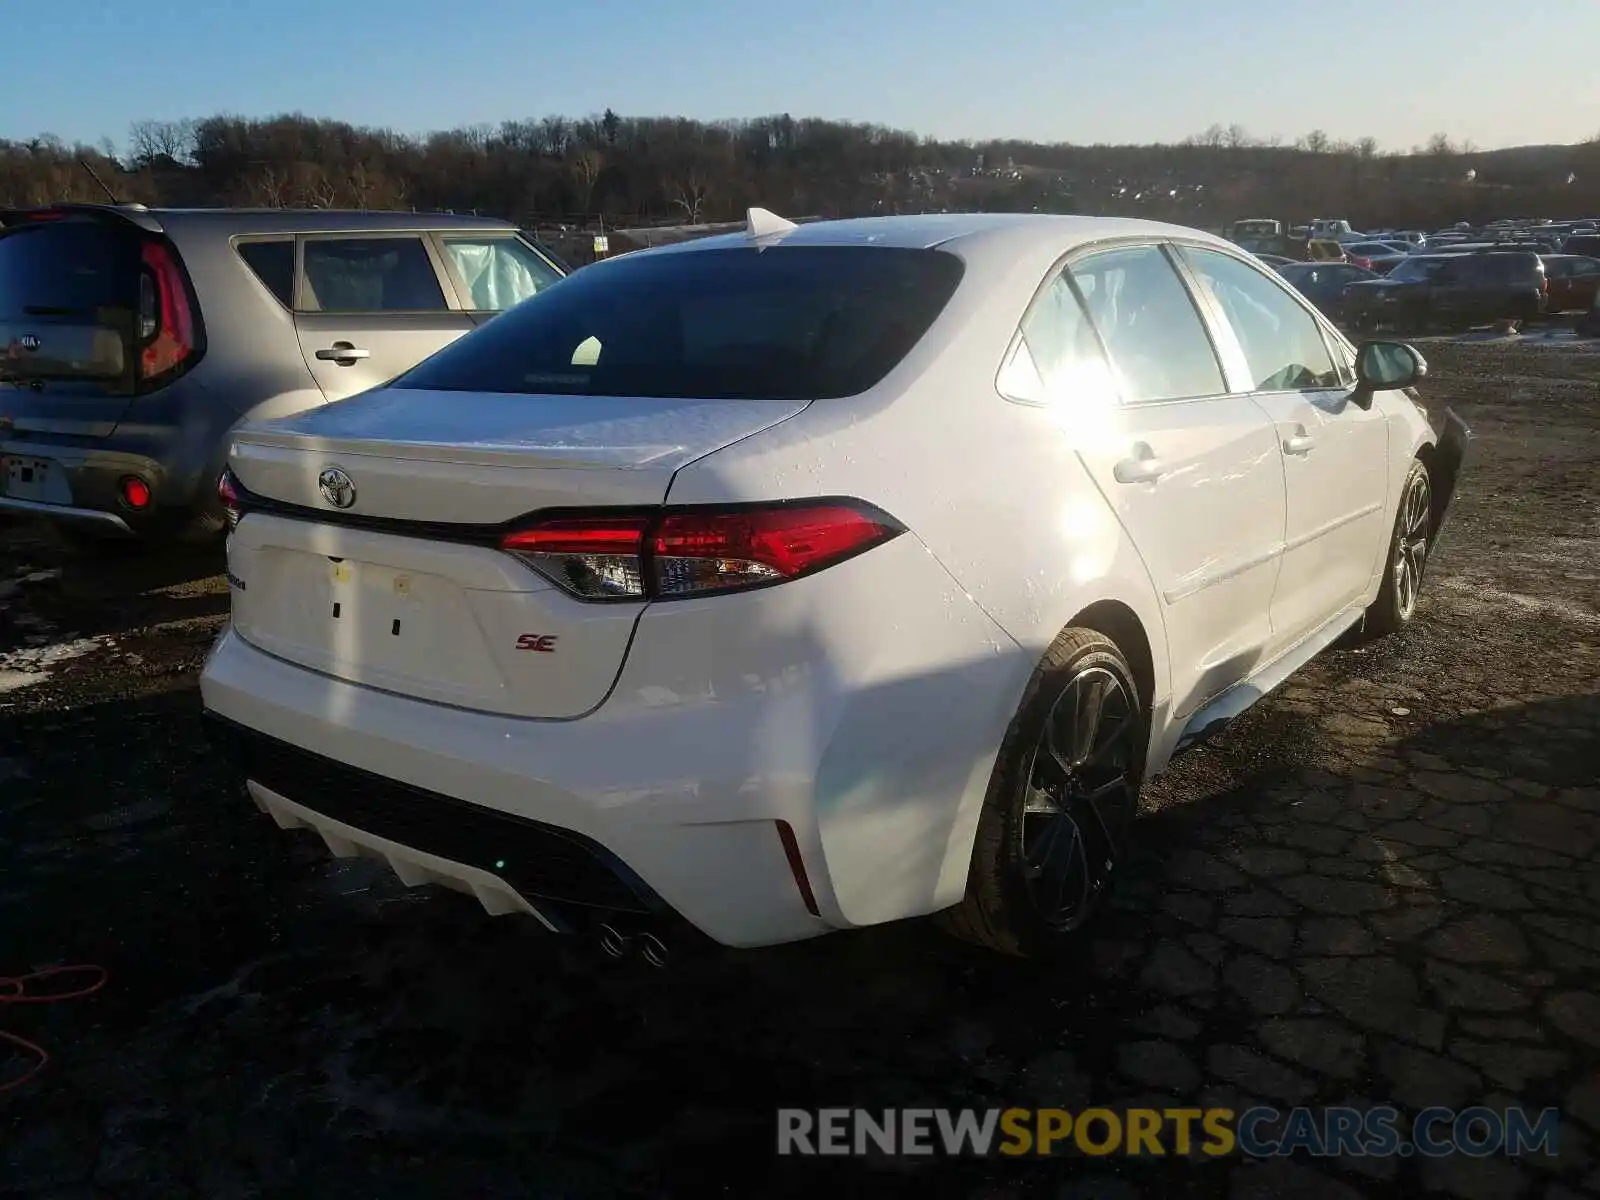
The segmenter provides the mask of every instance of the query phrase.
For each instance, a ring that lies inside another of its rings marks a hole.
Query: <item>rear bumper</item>
[[[25,515],[37,516],[64,523],[88,527],[127,537],[136,536],[125,519],[118,513],[17,499],[0,496],[0,510]]]
[[[157,537],[174,533],[187,523],[195,493],[192,484],[177,482],[167,462],[109,442],[88,446],[73,438],[53,441],[36,438],[22,438],[0,442],[0,458],[10,457],[47,462],[58,475],[43,495],[22,497],[8,495],[0,482],[0,509],[91,528],[126,537]],[[120,499],[121,481],[131,476],[143,480],[151,490],[152,503],[145,511],[132,511]]]
[[[766,945],[936,911],[962,899],[977,819],[998,747],[1034,664],[961,592],[915,538],[908,535],[811,578],[761,592],[652,606],[642,618],[611,697],[581,720],[538,720],[462,710],[339,680],[265,654],[229,627],[218,641],[200,678],[206,710],[259,737],[237,755],[267,810],[394,861],[425,865],[396,870],[472,891],[498,912],[510,893],[557,928],[571,905],[650,913],[656,905],[726,946]],[[575,847],[582,850],[583,889],[567,880]],[[491,849],[523,844],[528,863]]]

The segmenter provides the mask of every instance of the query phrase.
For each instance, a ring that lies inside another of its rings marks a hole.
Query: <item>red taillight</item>
[[[241,513],[239,489],[231,470],[225,468],[219,477],[217,483],[217,495],[224,512],[227,523],[230,529],[237,526]]]
[[[159,242],[148,241],[143,244],[140,307],[140,335],[144,344],[141,352],[140,375],[146,381],[166,375],[188,361],[196,347],[194,324],[188,293],[176,261],[169,249]]]
[[[586,599],[678,598],[739,590],[787,581],[818,571],[897,536],[903,528],[876,510],[846,500],[716,509],[669,509],[654,517],[597,515],[541,521],[505,536],[500,545],[573,595]]]
[[[585,599],[637,599],[645,596],[642,553],[648,517],[594,517],[552,519],[506,535],[500,545],[570,593]]]
[[[151,502],[151,490],[145,481],[137,477],[131,476],[124,478],[120,484],[121,498],[128,508],[137,511],[145,509]]]

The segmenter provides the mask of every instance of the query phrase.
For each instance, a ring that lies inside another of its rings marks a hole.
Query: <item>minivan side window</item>
[[[1211,298],[1231,329],[1248,367],[1252,390],[1260,391],[1323,389],[1339,387],[1341,380],[1317,320],[1282,285],[1242,260],[1217,251],[1185,246],[1180,251],[1202,290]]]
[[[1222,394],[1226,390],[1220,365],[1193,300],[1162,249],[1155,245],[1094,252],[1071,266],[1070,273],[1105,344],[1125,402],[1138,403]]]
[[[332,313],[361,313],[442,311],[448,307],[435,269],[420,236],[391,237],[309,238],[304,244],[302,309]]]
[[[1003,396],[1022,402],[1049,405],[1115,405],[1118,393],[1096,335],[1065,273],[1058,271],[1024,318],[1017,339],[996,383]]]
[[[292,307],[294,272],[294,243],[292,239],[265,241],[245,241],[236,244],[237,253],[258,279],[286,308]]]

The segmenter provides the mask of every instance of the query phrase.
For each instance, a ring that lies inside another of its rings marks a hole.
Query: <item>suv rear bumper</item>
[[[44,461],[60,474],[43,496],[18,496],[7,494],[4,482],[0,480],[0,509],[128,538],[172,536],[187,528],[193,516],[197,489],[193,473],[175,474],[167,459],[139,451],[155,449],[143,438],[137,446],[131,438],[119,448],[115,436],[85,445],[86,440],[63,438],[54,441],[31,437],[0,441],[0,457]],[[121,501],[121,482],[130,476],[142,480],[151,490],[151,504],[143,511],[132,510]]]
[[[132,538],[134,533],[122,516],[111,512],[17,499],[0,496],[0,511],[36,516]]]

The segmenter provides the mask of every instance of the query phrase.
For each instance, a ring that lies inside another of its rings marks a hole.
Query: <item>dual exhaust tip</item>
[[[665,969],[669,960],[669,952],[665,943],[653,933],[646,932],[637,934],[626,933],[607,923],[601,923],[598,927],[598,941],[601,951],[608,957],[614,959],[625,958],[636,950],[642,959],[649,965],[658,969]]]

